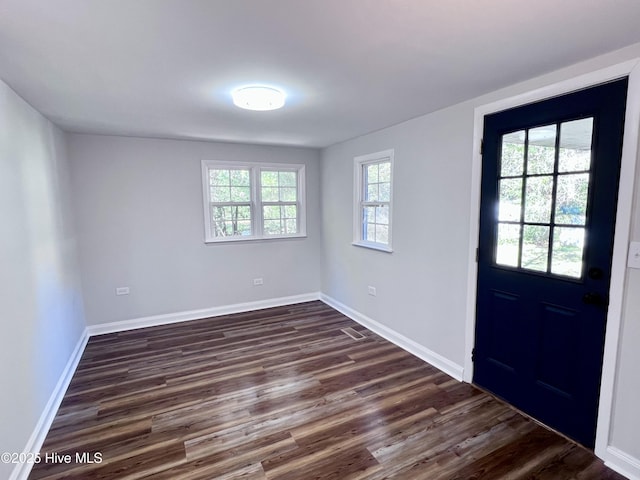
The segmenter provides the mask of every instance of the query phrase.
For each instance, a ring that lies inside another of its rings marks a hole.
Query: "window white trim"
[[[248,162],[234,162],[210,160],[202,160],[201,165],[205,243],[220,243],[306,237],[306,197],[305,164]],[[209,175],[209,169],[240,169],[249,170],[250,182],[250,195],[251,225],[252,235],[242,236],[217,237],[212,235],[212,225],[210,209],[212,203],[211,198]],[[261,196],[261,172],[273,170],[295,172],[297,177],[297,232],[293,234],[277,235],[264,233],[263,205],[275,205],[281,202],[263,202]]]
[[[353,214],[353,240],[352,245],[391,253],[392,251],[393,190],[394,176],[393,170],[394,164],[394,149],[389,149],[373,153],[354,157],[354,191]],[[390,183],[389,202],[381,202],[389,205],[388,232],[388,243],[373,242],[364,239],[363,230],[363,209],[367,202],[364,201],[364,180],[363,170],[366,165],[385,161],[390,161]]]

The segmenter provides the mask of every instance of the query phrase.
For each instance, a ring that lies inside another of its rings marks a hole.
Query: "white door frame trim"
[[[550,85],[529,92],[476,107],[474,113],[474,122],[470,224],[469,259],[465,338],[464,380],[471,383],[473,376],[472,352],[474,345],[477,268],[476,249],[478,245],[480,200],[481,167],[482,161],[480,150],[485,115],[589,87],[625,76],[629,77],[620,180],[614,243],[609,305],[597,426],[595,454],[606,461],[610,435],[624,294],[628,245],[630,238],[634,192],[634,184],[640,125],[640,59],[635,59]]]

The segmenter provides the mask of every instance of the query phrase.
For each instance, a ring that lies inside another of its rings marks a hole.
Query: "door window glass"
[[[527,174],[544,174],[553,173],[554,170],[555,156],[556,132],[557,126],[555,124],[529,129],[528,131],[527,154]]]
[[[500,222],[498,226],[497,248],[496,257],[496,262],[501,265],[515,267],[519,267],[519,256],[520,234],[521,228],[519,224],[505,223]]]
[[[560,131],[559,158],[558,172],[568,172],[587,171],[590,169],[593,125],[593,117],[562,123]]]
[[[554,231],[553,246],[553,254],[551,264],[551,273],[573,277],[580,277],[582,268],[582,255],[584,247],[585,228],[580,228],[555,227]]]
[[[500,192],[499,213],[499,220],[514,221],[519,221],[521,215],[522,193],[523,178],[506,178],[500,180],[499,185]]]
[[[519,131],[504,135],[502,140],[501,159],[501,177],[517,176],[521,176],[524,168],[525,136],[525,130]]]
[[[498,219],[495,261],[498,265],[581,279],[583,271],[584,242],[589,192],[592,155],[593,118],[590,117],[508,133],[502,136],[500,175],[498,179],[499,191]]]
[[[543,272],[547,271],[549,245],[549,227],[536,225],[524,225],[523,230],[521,268]]]
[[[542,176],[530,177],[526,178],[525,216],[525,222],[532,223],[541,223],[550,224],[553,190],[553,176],[546,175]]]

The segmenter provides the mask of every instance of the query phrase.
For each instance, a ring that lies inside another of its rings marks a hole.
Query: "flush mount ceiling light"
[[[284,106],[286,96],[284,92],[274,87],[258,85],[251,85],[237,88],[231,92],[233,103],[237,106],[244,109],[260,111],[265,111],[278,109]]]

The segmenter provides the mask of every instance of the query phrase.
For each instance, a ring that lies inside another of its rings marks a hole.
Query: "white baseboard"
[[[608,446],[606,452],[605,465],[631,480],[640,480],[640,460],[612,446]]]
[[[36,453],[40,451],[57,412],[81,358],[89,338],[88,330],[86,328],[81,336],[64,369],[29,439],[22,452]],[[8,480],[26,480],[30,474],[33,464],[31,463],[16,464]]]
[[[124,331],[146,327],[170,324],[205,318],[244,312],[312,301],[320,299],[320,292],[315,292],[306,294],[256,301],[188,311],[143,317],[97,325],[92,325],[88,327],[89,335],[92,336]]]
[[[320,294],[320,300],[362,325],[391,342],[435,367],[459,381],[463,381],[463,367],[435,352],[393,330],[386,326],[381,324],[325,294]]]

